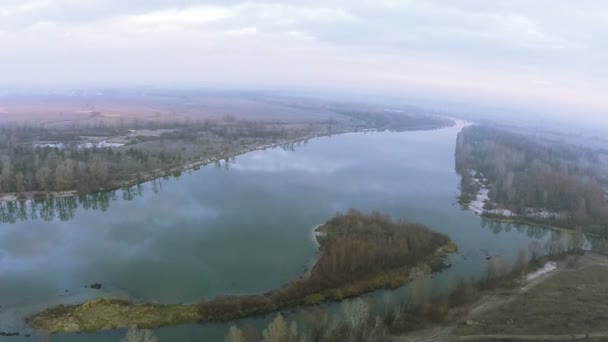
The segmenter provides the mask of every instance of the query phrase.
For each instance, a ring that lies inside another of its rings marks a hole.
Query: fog
[[[601,1],[538,0],[533,2],[521,0],[502,2],[475,0],[441,1],[437,0],[331,1],[220,1],[165,0],[143,1],[95,0],[3,0],[0,11],[0,84],[2,88],[28,87],[32,88],[154,85],[276,90],[298,93],[337,93],[357,98],[360,94],[400,98],[441,107],[449,107],[453,104],[476,104],[478,112],[497,107],[561,118],[574,118],[588,122],[603,122],[608,103],[603,90],[607,88],[608,3]]]

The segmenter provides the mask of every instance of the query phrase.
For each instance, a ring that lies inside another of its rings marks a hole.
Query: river
[[[311,228],[341,211],[356,208],[366,211],[377,210],[392,216],[422,223],[449,235],[459,245],[459,252],[451,257],[452,268],[433,278],[433,286],[439,288],[458,279],[482,276],[486,269],[486,255],[513,257],[520,248],[526,248],[531,240],[549,238],[550,232],[540,228],[489,223],[456,204],[460,179],[454,169],[454,150],[457,133],[463,128],[459,125],[431,131],[367,133],[352,133],[314,139],[301,145],[250,152],[221,167],[211,165],[126,190],[35,206],[28,203],[21,207],[1,207],[0,243],[0,331],[19,331],[22,337],[0,337],[1,341],[31,340],[23,337],[29,331],[22,318],[52,305],[75,303],[101,296],[164,303],[188,303],[213,296],[257,293],[278,287],[305,272],[317,249],[311,238]],[[156,329],[160,341],[220,341],[227,328],[226,324],[192,324]],[[124,330],[91,334],[65,334],[51,336],[51,341],[119,341]],[[100,290],[84,287],[95,283],[103,284]]]

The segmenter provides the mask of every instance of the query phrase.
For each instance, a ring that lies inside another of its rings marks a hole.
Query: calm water
[[[479,276],[485,271],[485,254],[511,256],[532,239],[546,238],[547,232],[536,228],[487,224],[474,214],[455,205],[458,193],[459,177],[454,170],[454,149],[456,136],[462,125],[434,131],[395,133],[356,133],[316,139],[293,150],[280,148],[250,153],[239,157],[227,167],[208,166],[174,178],[144,184],[139,188],[70,201],[6,208],[2,207],[3,222],[0,227],[0,331],[28,332],[22,318],[51,305],[80,302],[86,299],[103,296],[168,303],[189,302],[219,295],[262,292],[280,286],[304,272],[317,249],[311,239],[311,227],[325,221],[337,212],[354,207],[365,211],[378,210],[395,217],[420,222],[448,234],[460,247],[459,254],[452,256],[452,269],[434,277],[434,286],[441,287],[456,277],[465,278]],[[220,341],[227,326],[223,324],[173,326],[156,330],[161,341]],[[123,330],[92,335],[53,335],[50,341],[118,341]],[[84,287],[91,283],[103,283],[101,291]],[[14,337],[0,337],[3,342],[21,340]]]

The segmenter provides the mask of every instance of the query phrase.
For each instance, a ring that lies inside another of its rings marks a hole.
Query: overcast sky
[[[126,0],[0,0],[0,85],[127,84],[196,84],[206,86],[268,87],[341,90],[396,95],[412,93],[450,94],[474,98],[552,104],[597,110],[608,109],[608,0],[361,0],[260,1]]]

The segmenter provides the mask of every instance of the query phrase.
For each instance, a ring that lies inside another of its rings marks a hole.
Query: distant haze
[[[608,109],[608,66],[608,0],[517,0],[503,1],[473,0],[406,0],[246,1],[133,0],[2,0],[0,10],[0,87],[94,86],[99,85],[177,85],[332,91],[424,98],[439,97],[490,104],[499,103],[515,107],[528,106],[564,116],[601,120]]]

